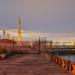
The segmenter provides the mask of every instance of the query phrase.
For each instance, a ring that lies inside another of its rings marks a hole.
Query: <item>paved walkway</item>
[[[42,55],[38,54],[25,54],[21,55],[17,55],[13,56],[10,58],[4,60],[0,60],[0,75],[73,75],[71,74],[66,71],[62,69],[57,65],[52,62],[50,62],[47,58]]]

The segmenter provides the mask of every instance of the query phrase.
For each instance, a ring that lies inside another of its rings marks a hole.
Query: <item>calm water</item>
[[[65,56],[61,56],[64,58],[72,61],[73,62],[75,62],[75,55],[63,55]]]

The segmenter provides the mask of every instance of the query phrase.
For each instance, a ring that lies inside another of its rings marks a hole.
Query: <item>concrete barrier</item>
[[[72,63],[70,69],[70,70],[74,75],[75,73],[75,63]]]
[[[46,58],[47,56],[48,58],[49,59],[60,66],[60,67],[65,69],[65,70],[73,73],[74,75],[75,73],[75,64],[74,64],[69,60],[67,60],[61,57],[56,55],[54,55],[50,54],[52,55],[46,54]]]

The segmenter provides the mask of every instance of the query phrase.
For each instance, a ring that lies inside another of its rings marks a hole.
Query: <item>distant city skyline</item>
[[[29,31],[29,33],[35,33],[37,34],[33,36],[44,36],[49,38],[50,39],[64,39],[62,40],[67,39],[65,40],[69,39],[74,40],[75,36],[75,0],[1,0],[0,3],[0,28],[7,29],[7,30],[11,29],[13,30],[17,30],[18,21],[16,20],[18,20],[18,16],[21,16],[22,26],[22,28],[24,31],[25,32]],[[31,37],[31,34],[30,35]]]
[[[75,41],[75,34],[65,33],[66,34],[62,33],[50,33],[42,32],[28,31],[23,30],[21,31],[22,35],[21,41],[25,40],[23,41],[28,40],[38,40],[40,36],[41,39],[46,38],[47,40],[60,41]],[[5,32],[10,34],[10,38],[13,39],[14,36],[15,40],[18,40],[18,31],[15,29],[7,29],[9,30],[5,29],[7,31]],[[0,35],[2,39],[3,37],[3,30],[0,30]],[[7,36],[6,37],[7,39]]]

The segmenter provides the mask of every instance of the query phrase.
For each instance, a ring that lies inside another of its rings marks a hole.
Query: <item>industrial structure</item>
[[[18,46],[21,46],[21,21],[19,16],[18,19]]]

